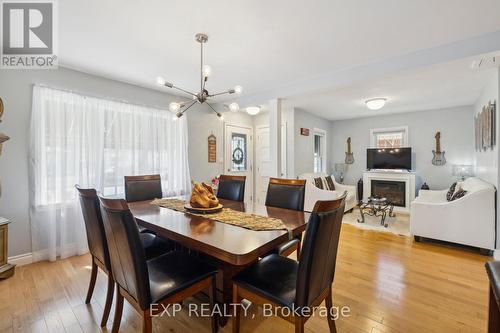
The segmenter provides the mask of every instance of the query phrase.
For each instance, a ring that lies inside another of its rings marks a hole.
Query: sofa
[[[346,190],[347,192],[345,207],[345,211],[349,211],[357,205],[357,190],[356,186],[346,185],[336,182],[334,177],[332,176],[333,181],[336,189],[332,191],[331,190],[321,189],[315,186],[314,179],[320,177],[323,179],[329,175],[325,173],[305,173],[298,176],[299,179],[306,179],[304,210],[311,211],[318,200],[333,200],[343,195]]]
[[[493,250],[495,246],[495,187],[479,178],[471,177],[462,182],[458,182],[457,187],[461,186],[467,193],[462,197],[449,202],[446,197],[448,190],[420,190],[418,197],[411,203],[410,226],[410,231],[417,241],[423,237],[477,247],[484,250]]]

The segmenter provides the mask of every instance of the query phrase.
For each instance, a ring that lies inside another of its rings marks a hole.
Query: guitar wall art
[[[354,159],[351,147],[351,139],[352,138],[348,137],[347,142],[347,152],[344,154],[346,154],[345,161],[346,164],[352,164],[354,163]]]
[[[436,148],[436,149],[432,151],[433,155],[432,164],[436,166],[442,166],[446,164],[445,153],[444,151],[441,151],[441,147],[440,142],[441,134],[442,133],[438,132],[435,134]]]

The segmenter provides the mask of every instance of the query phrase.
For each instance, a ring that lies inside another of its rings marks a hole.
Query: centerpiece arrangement
[[[223,207],[220,203],[215,194],[213,188],[209,185],[203,182],[199,183],[192,181],[193,188],[189,203],[186,203],[184,207],[187,211],[198,213],[213,213],[221,211]]]

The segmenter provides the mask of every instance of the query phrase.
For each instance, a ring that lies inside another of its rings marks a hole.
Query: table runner
[[[283,230],[287,230],[286,225],[280,219],[257,215],[249,213],[238,211],[228,208],[223,208],[221,212],[209,214],[203,214],[190,212],[185,209],[184,206],[186,202],[184,200],[176,199],[156,199],[151,202],[151,204],[174,210],[204,217],[212,220],[237,226],[256,231]]]

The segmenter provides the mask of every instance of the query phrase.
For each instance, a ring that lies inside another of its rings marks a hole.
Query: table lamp
[[[344,181],[344,174],[347,170],[347,164],[343,163],[336,163],[334,169],[335,167],[335,171],[340,174],[339,177],[339,181],[342,185]]]
[[[473,166],[471,165],[453,165],[452,168],[452,174],[461,178],[461,181],[463,181],[468,177],[474,176],[473,175]]]

